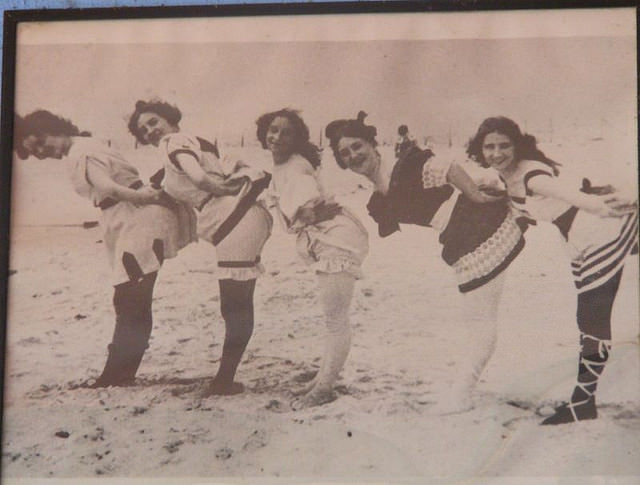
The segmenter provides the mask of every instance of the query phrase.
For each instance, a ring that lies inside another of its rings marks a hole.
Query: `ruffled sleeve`
[[[423,188],[427,189],[439,187],[448,184],[447,178],[447,174],[454,160],[452,156],[440,155],[431,157],[423,167],[422,176]]]

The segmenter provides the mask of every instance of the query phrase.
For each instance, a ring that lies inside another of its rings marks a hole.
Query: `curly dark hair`
[[[142,113],[154,113],[163,118],[170,124],[177,126],[182,117],[182,113],[177,107],[157,98],[154,98],[148,101],[140,100],[136,102],[134,111],[129,118],[128,127],[130,132],[140,144],[144,145],[149,144],[144,140],[143,140],[138,128],[138,122],[139,118]]]
[[[345,119],[335,120],[328,124],[325,130],[325,134],[330,141],[330,145],[333,151],[334,156],[337,163],[343,170],[349,167],[341,160],[338,151],[338,144],[341,138],[346,137],[360,138],[370,143],[373,147],[377,146],[376,136],[378,131],[375,126],[365,124],[364,121],[367,115],[364,111],[359,111],[356,119]]]
[[[483,155],[482,148],[485,138],[488,134],[496,132],[505,135],[511,140],[514,145],[515,151],[515,160],[521,160],[526,159],[539,161],[551,167],[556,176],[559,172],[558,167],[561,166],[558,162],[548,158],[537,146],[537,140],[533,135],[522,133],[517,123],[507,117],[501,116],[486,118],[480,125],[477,132],[470,140],[467,147],[467,153],[472,159],[483,167],[487,168],[489,167]]]
[[[62,135],[69,136],[89,136],[90,132],[82,132],[70,121],[43,109],[39,109],[22,117],[16,113],[14,117],[14,126],[13,143],[14,149],[18,157],[24,160],[31,154],[24,146],[24,140],[31,135],[41,138],[47,136],[58,136]]]
[[[286,118],[291,124],[294,130],[294,152],[299,154],[309,161],[314,169],[320,166],[321,160],[321,149],[314,144],[310,142],[310,134],[307,125],[305,124],[298,111],[286,108],[280,110],[263,114],[256,120],[257,130],[257,137],[260,142],[263,149],[267,149],[266,138],[267,132],[269,127],[275,118],[280,117]]]

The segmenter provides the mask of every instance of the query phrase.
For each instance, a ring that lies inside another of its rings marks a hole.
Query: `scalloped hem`
[[[501,268],[498,272],[506,268],[505,262],[507,266],[520,251],[524,243],[522,233],[511,211],[495,232],[477,248],[460,258],[451,265],[454,269],[459,285],[463,286],[477,280],[481,280],[494,273],[496,269]]]
[[[246,281],[256,279],[265,272],[264,266],[260,263],[257,263],[254,267],[239,268],[217,267],[215,274],[218,279],[230,279],[238,281]]]

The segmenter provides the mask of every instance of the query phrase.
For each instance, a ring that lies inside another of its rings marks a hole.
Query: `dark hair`
[[[275,118],[280,117],[286,118],[292,125],[294,132],[294,152],[299,154],[309,161],[315,170],[320,165],[321,161],[320,154],[322,150],[314,144],[310,142],[310,134],[307,126],[297,111],[285,108],[280,110],[263,114],[256,120],[257,130],[257,137],[260,142],[263,149],[267,149],[266,138],[267,132],[269,127]]]
[[[138,123],[139,118],[142,113],[154,113],[165,119],[170,125],[177,126],[182,117],[181,111],[175,106],[156,98],[155,98],[148,101],[138,100],[135,105],[135,109],[129,118],[128,127],[129,130],[140,144],[144,145],[149,144],[144,140],[143,140],[139,132]]]
[[[90,136],[89,132],[82,132],[70,121],[54,114],[49,111],[40,109],[33,112],[23,117],[16,114],[14,118],[14,127],[13,146],[16,153],[20,159],[26,159],[30,154],[28,150],[24,148],[23,143],[26,138],[32,135],[37,137],[52,136]]]
[[[486,118],[480,125],[476,134],[469,140],[467,148],[467,154],[475,161],[483,167],[489,167],[483,155],[482,148],[485,138],[488,134],[496,132],[508,136],[514,145],[515,151],[515,160],[521,160],[526,159],[539,161],[551,167],[556,176],[559,172],[558,167],[562,165],[549,158],[537,147],[536,138],[532,135],[522,133],[517,123],[510,119],[502,116]]]
[[[337,163],[341,168],[346,169],[347,167],[341,159],[338,152],[338,144],[341,138],[345,137],[360,138],[370,143],[374,147],[378,146],[375,138],[377,134],[377,130],[375,126],[363,124],[367,114],[363,111],[359,111],[356,119],[347,119],[335,120],[328,124],[324,132],[326,136],[330,141],[330,145]]]
[[[398,126],[398,134],[401,136],[408,134],[408,130],[409,132],[407,125],[403,125],[405,124]]]

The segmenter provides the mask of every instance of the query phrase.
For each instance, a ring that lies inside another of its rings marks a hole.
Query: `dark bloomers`
[[[432,218],[444,201],[448,200],[453,193],[453,188],[449,185],[424,190],[422,183],[422,173],[424,166],[434,155],[429,149],[422,150],[416,147],[411,147],[394,166],[388,191],[385,195],[377,191],[373,193],[367,206],[370,215],[378,224],[379,236],[385,237],[400,229],[399,223],[429,226]]]
[[[138,124],[139,117],[143,113],[154,113],[162,117],[171,125],[178,125],[182,117],[181,111],[176,107],[166,102],[154,98],[148,101],[140,100],[136,102],[134,111],[131,115],[128,124],[128,128],[130,132],[140,144],[145,145],[149,143],[143,139],[139,131]]]

